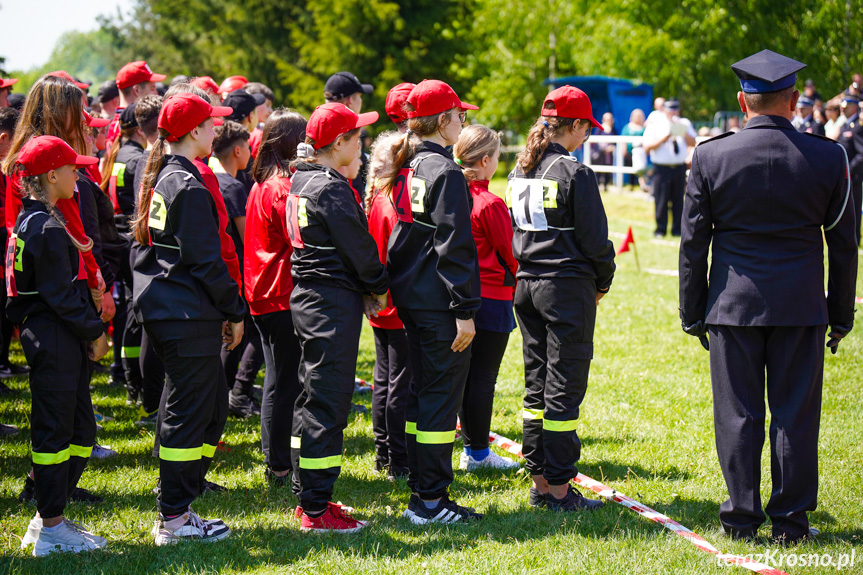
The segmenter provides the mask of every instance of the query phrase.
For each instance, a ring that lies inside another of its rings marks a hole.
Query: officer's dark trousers
[[[407,336],[404,329],[386,329],[374,327],[376,354],[374,377],[375,386],[372,392],[372,425],[375,438],[376,460],[379,466],[390,466],[392,471],[404,473],[408,468],[405,434],[406,411],[408,398],[412,377]]]
[[[294,287],[290,302],[294,326],[302,348],[302,356],[299,375],[303,391],[296,405],[294,428],[300,441],[292,437],[292,452],[297,459],[295,468],[301,489],[299,495],[300,504],[306,511],[317,512],[324,510],[331,499],[335,482],[339,475],[342,463],[343,431],[347,425],[353,391],[359,342],[363,316],[362,295],[357,292],[331,285],[300,281]]]
[[[585,396],[593,350],[593,336],[596,316],[595,283],[591,280],[571,278],[519,279],[514,300],[515,311],[523,338],[526,390],[523,414],[523,452],[530,475],[542,475],[552,485],[564,485],[577,475],[576,464],[580,457],[581,445],[576,429],[580,406]]]
[[[182,514],[202,491],[204,477],[214,454],[227,418],[227,388],[220,358],[222,321],[181,321],[153,321],[144,325],[151,343],[164,364],[166,373],[164,390],[159,409],[157,448],[160,465],[161,492],[157,500],[163,517]]]
[[[265,360],[263,352],[262,340],[257,328],[252,320],[252,316],[247,313],[244,323],[244,335],[240,344],[232,350],[228,350],[226,343],[222,348],[221,356],[229,388],[233,395],[251,397],[253,386],[259,371]]]
[[[89,388],[90,374],[85,342],[81,340],[55,315],[47,313],[26,318],[20,336],[22,347],[31,370],[29,375],[32,399],[31,410],[31,429],[32,459],[38,512],[42,517],[53,518],[63,514],[68,495],[76,486],[90,456],[96,435],[96,428]]]
[[[141,396],[143,409],[149,414],[158,410],[164,388],[165,376],[164,366],[155,349],[147,333],[140,324],[136,324],[140,330],[140,356],[137,361],[130,360],[137,364],[141,377]]]
[[[291,439],[295,402],[301,390],[298,374],[301,352],[301,347],[295,332],[290,309],[254,316],[254,322],[260,332],[263,346],[263,352],[266,369],[261,407],[261,440],[266,466],[275,471],[285,471],[292,469],[291,456]]]
[[[500,366],[509,338],[509,334],[477,329],[475,338],[472,343],[470,367],[459,417],[464,445],[474,450],[483,450],[488,448],[495,387]]]
[[[671,166],[661,165],[655,165],[655,171],[653,179],[653,186],[655,205],[656,233],[666,234],[668,224],[668,216],[669,202],[671,205],[672,218],[671,225],[671,234],[680,236],[684,194],[686,185],[686,168],[685,164]]]
[[[406,439],[409,469],[408,486],[424,500],[433,500],[445,495],[453,479],[452,452],[456,428],[457,412],[461,405],[471,357],[471,347],[462,352],[452,352],[451,347],[457,333],[455,313],[447,311],[410,310],[399,308],[399,314],[407,332],[413,381],[408,398],[406,417]]]
[[[825,334],[825,326],[791,327],[745,327],[709,325],[710,359],[714,404],[714,421],[718,458],[731,497],[720,506],[720,519],[726,531],[738,535],[747,535],[758,529],[765,519],[760,500],[761,456],[765,433],[765,383],[771,415],[770,433],[772,492],[766,511],[772,522],[774,536],[801,537],[809,532],[806,512],[816,509],[818,481],[817,446],[820,420]]]

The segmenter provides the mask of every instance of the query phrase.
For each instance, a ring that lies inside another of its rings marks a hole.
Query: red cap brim
[[[103,118],[97,118],[91,117],[87,123],[88,127],[95,128],[100,128],[108,126],[111,122],[111,120]]]
[[[166,79],[166,75],[153,73],[151,76],[149,81],[154,82],[160,82]]]
[[[12,78],[10,79],[0,79],[0,89],[4,89],[13,85],[18,82],[18,78]]]
[[[76,167],[79,168],[98,163],[99,159],[95,157],[89,156],[77,155],[75,162]]]
[[[596,120],[595,118],[591,117],[589,119],[591,123],[594,127],[599,129],[602,130],[604,129],[601,123]]]
[[[210,114],[211,117],[225,117],[229,116],[233,113],[233,109],[231,107],[223,106],[215,106]]]
[[[364,113],[359,114],[356,125],[354,129],[370,125],[374,123],[379,119],[379,115],[377,111],[370,112]]]
[[[215,128],[216,127],[221,126],[224,124],[224,120],[223,120],[219,117],[217,117],[213,120]]]
[[[459,102],[459,108],[463,110],[478,110],[479,108],[480,107],[474,105],[463,102]]]

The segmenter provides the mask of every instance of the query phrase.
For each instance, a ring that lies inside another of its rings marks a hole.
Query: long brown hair
[[[516,165],[522,169],[524,173],[528,173],[535,168],[554,137],[562,135],[566,130],[572,128],[575,122],[589,122],[589,120],[548,116],[540,116],[529,131],[525,148],[517,157]],[[543,109],[554,109],[554,102],[546,102]]]
[[[500,147],[501,142],[500,133],[482,125],[475,124],[467,126],[463,129],[456,144],[453,148],[453,153],[462,167],[466,180],[471,181],[479,179],[475,166],[486,156],[492,157]]]
[[[252,167],[253,178],[258,184],[262,184],[273,176],[287,177],[290,173],[290,163],[296,156],[297,145],[304,140],[307,121],[302,115],[294,111],[283,108],[279,108],[272,113],[264,125],[262,135],[261,143]]]
[[[393,159],[392,163],[379,176],[381,190],[390,193],[396,181],[399,171],[415,157],[418,149],[422,142],[421,138],[431,136],[447,126],[450,121],[451,109],[434,115],[407,119],[408,131],[390,147],[390,154]],[[413,106],[406,102],[405,108],[408,112],[413,111]],[[438,120],[442,113],[446,115],[443,123]]]
[[[11,177],[15,173],[18,153],[23,145],[35,136],[49,135],[64,139],[78,154],[88,155],[83,122],[82,105],[82,92],[78,87],[64,79],[53,76],[42,76],[33,86],[28,95],[8,153],[2,165],[3,172]]]

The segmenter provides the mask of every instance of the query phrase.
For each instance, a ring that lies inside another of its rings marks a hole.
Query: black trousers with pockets
[[[232,350],[228,350],[226,344],[222,346],[221,356],[229,388],[234,396],[252,396],[252,389],[260,369],[265,361],[261,336],[258,329],[252,319],[251,314],[247,313],[244,323],[244,335],[240,344]]]
[[[41,517],[52,518],[63,514],[68,495],[76,486],[85,468],[95,441],[96,428],[89,388],[90,377],[86,343],[81,340],[54,314],[46,313],[26,318],[20,333],[21,344],[31,371],[29,375],[31,392],[31,430],[32,457],[37,508]]]
[[[301,390],[298,373],[300,363],[301,347],[295,331],[290,310],[286,310],[253,316],[253,320],[261,335],[264,359],[266,367],[261,408],[261,440],[266,466],[275,471],[284,471],[292,469],[291,456],[291,439],[295,404]]]
[[[765,388],[771,415],[770,430],[772,493],[765,512],[771,519],[774,536],[801,537],[809,532],[807,513],[816,509],[818,484],[818,449],[826,326],[788,327],[746,327],[709,325],[710,359],[714,406],[714,424],[718,457],[730,497],[720,507],[720,521],[727,532],[744,535],[754,532],[765,520],[760,498],[761,456],[765,435]]]
[[[655,173],[653,179],[653,187],[655,206],[656,232],[665,235],[668,225],[668,215],[669,203],[671,203],[672,220],[671,225],[671,234],[679,236],[681,232],[681,226],[684,196],[686,184],[686,168],[685,164],[671,166],[655,165]]]
[[[526,391],[524,402],[523,452],[530,475],[542,475],[552,485],[564,485],[578,474],[576,463],[580,459],[581,445],[576,429],[580,406],[586,394],[590,363],[593,352],[593,338],[596,314],[595,283],[591,280],[572,278],[552,278],[548,279],[522,279],[517,285],[514,304],[523,339]]]
[[[220,359],[222,321],[190,321],[159,321],[144,323],[151,344],[165,366],[165,385],[159,409],[159,423],[156,449],[160,460],[161,491],[157,501],[163,517],[182,514],[202,491],[203,481],[227,419],[227,387]]]
[[[372,392],[372,423],[375,440],[376,462],[382,466],[390,466],[393,471],[402,472],[408,470],[405,430],[407,400],[412,380],[407,336],[404,329],[386,329],[374,327],[373,330],[375,339],[376,357],[374,376],[374,388]]]
[[[472,345],[470,367],[463,399],[459,413],[463,442],[466,447],[477,450],[488,449],[495,387],[501,364],[508,342],[509,334],[477,329]]]
[[[411,362],[414,379],[408,398],[406,425],[409,472],[408,486],[424,500],[432,500],[444,496],[453,480],[452,453],[456,427],[457,413],[461,405],[471,358],[471,347],[462,352],[453,352],[451,347],[457,333],[455,314],[449,311],[405,310],[399,307],[399,314],[407,331]]]
[[[363,314],[362,295],[358,292],[335,286],[300,280],[294,287],[290,301],[293,323],[303,350],[299,375],[303,390],[294,415],[295,438],[292,438],[292,453],[296,458],[295,472],[300,485],[299,500],[305,511],[316,512],[324,510],[331,499],[335,482],[339,476],[342,464],[343,432],[347,425],[353,391]]]

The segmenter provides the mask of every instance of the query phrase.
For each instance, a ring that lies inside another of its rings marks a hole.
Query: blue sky
[[[119,9],[127,12],[132,5],[134,0],[0,0],[0,55],[6,58],[5,69],[26,70],[46,62],[57,39],[65,32],[73,30],[86,31],[97,28],[96,17],[101,14],[114,14]]]

